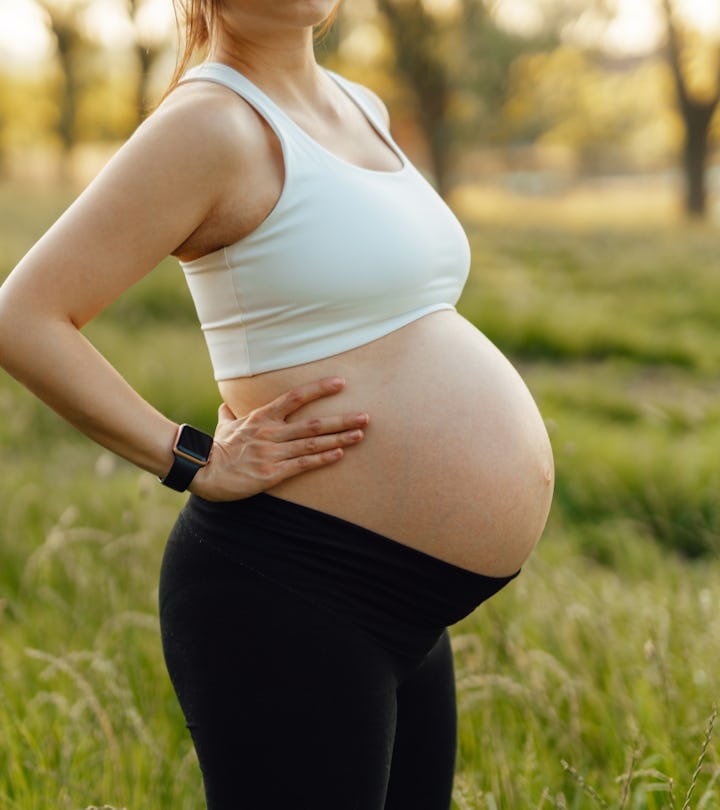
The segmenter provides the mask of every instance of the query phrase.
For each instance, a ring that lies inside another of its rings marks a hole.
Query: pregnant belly
[[[545,526],[552,496],[553,462],[546,430],[532,397],[516,371],[488,339],[455,311],[442,311],[426,316],[373,343],[323,360],[246,379],[220,382],[221,395],[235,413],[244,414],[296,385],[333,374],[347,379],[343,393],[309,404],[291,418],[364,410],[371,416],[364,440],[336,464],[292,478],[268,491],[272,495],[329,513],[469,570],[499,577],[515,572],[529,556]]]

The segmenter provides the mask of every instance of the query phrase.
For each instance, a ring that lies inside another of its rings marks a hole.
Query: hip
[[[411,661],[427,654],[448,625],[458,622],[511,581],[516,576],[494,577],[473,573],[331,515],[265,494],[246,499],[218,503],[191,496],[179,517],[166,546],[161,575],[160,594],[161,614],[178,595],[220,584],[232,587],[236,581],[240,600],[243,577],[248,574],[267,582],[269,598],[277,587],[321,611],[335,615],[396,656]]]

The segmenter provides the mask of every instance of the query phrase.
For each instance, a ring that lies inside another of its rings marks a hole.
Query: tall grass
[[[720,277],[713,232],[705,230],[601,230],[496,223],[472,228],[476,265],[460,309],[516,361],[547,418],[558,467],[557,495],[546,536],[517,581],[453,630],[460,711],[459,755],[454,810],[611,807],[617,810],[709,810],[720,806],[720,745],[711,721],[719,697],[720,631],[718,465],[720,418],[716,316]],[[10,379],[0,379],[0,447],[5,459],[0,490],[0,810],[81,810],[88,807],[197,809],[203,805],[199,769],[162,661],[157,618],[157,576],[165,537],[184,499],[79,437]],[[89,336],[151,402],[170,415],[212,429],[218,403],[206,351],[178,269],[168,261],[88,327]],[[0,215],[8,203],[26,218],[0,230],[0,260],[21,253],[17,235],[42,231],[34,203],[0,189]]]
[[[670,784],[678,798],[688,793],[704,743],[706,730],[718,692],[716,665],[720,651],[719,597],[711,579],[719,573],[717,562],[709,569],[664,556],[651,540],[639,538],[627,531],[616,539],[636,546],[627,553],[628,564],[617,569],[601,568],[570,550],[570,538],[551,537],[516,584],[455,631],[461,714],[461,759],[458,806],[489,807],[488,795],[500,807],[595,807],[577,775],[612,807],[671,808]],[[720,769],[717,741],[711,740],[696,787],[696,800],[708,807],[718,806]],[[629,795],[622,805],[627,780]]]

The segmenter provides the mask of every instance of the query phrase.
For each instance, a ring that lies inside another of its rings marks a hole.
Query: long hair
[[[165,99],[178,84],[193,58],[197,53],[205,50],[209,44],[214,31],[219,23],[220,9],[223,0],[172,0],[180,46],[178,51],[174,73],[161,101]],[[316,40],[322,37],[331,27],[336,19],[340,3],[339,0],[325,20],[316,28],[314,35]]]
[[[176,87],[180,79],[185,72],[194,55],[208,46],[212,32],[217,24],[219,16],[219,8],[221,0],[173,0],[173,7],[179,44],[174,72],[170,82],[163,96],[163,100]]]

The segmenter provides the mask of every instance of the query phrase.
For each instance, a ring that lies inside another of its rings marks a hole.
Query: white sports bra
[[[204,80],[226,85],[252,105],[274,130],[281,145],[284,162],[284,185],[276,206],[257,228],[237,242],[192,261],[181,263],[205,336],[217,380],[244,377],[314,361],[369,343],[427,314],[455,307],[469,272],[470,250],[464,231],[452,212],[397,146],[373,105],[347,80],[327,70],[403,163],[398,171],[382,171],[363,168],[337,157],[314,140],[265,94],[235,69],[219,63],[205,63],[187,72],[181,81]]]

